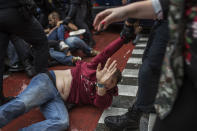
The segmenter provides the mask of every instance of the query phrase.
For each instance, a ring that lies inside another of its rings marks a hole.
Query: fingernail
[[[106,22],[104,21],[100,24],[104,25]]]

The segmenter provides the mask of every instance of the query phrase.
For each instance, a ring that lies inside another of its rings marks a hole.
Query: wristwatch
[[[102,84],[96,83],[96,86],[100,88],[104,88],[105,86]]]

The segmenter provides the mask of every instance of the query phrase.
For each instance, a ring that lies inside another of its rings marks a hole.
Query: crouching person
[[[13,100],[8,103],[1,106],[0,109],[0,129],[14,119],[35,107],[39,107],[44,116],[45,116],[46,120],[36,123],[22,129],[24,131],[61,131],[67,129],[69,125],[69,121],[68,112],[66,107],[63,102],[70,103],[78,105],[93,105],[101,109],[105,109],[109,107],[112,102],[113,96],[118,94],[117,84],[121,79],[121,74],[117,67],[117,61],[110,62],[110,58],[118,49],[122,47],[123,41],[119,39],[119,40],[113,42],[106,47],[100,54],[93,58],[91,62],[86,62],[78,61],[75,68],[64,70],[54,70],[46,73],[42,73],[34,77],[31,81],[27,88]]]

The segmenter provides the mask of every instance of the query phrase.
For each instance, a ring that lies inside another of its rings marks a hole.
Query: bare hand
[[[103,69],[101,71],[101,65],[100,63],[97,67],[96,74],[97,82],[101,84],[104,84],[105,85],[107,81],[111,78],[117,69],[116,65],[117,67],[117,62],[115,59],[110,65],[110,58],[109,58],[106,63]]]
[[[59,27],[63,22],[64,21],[58,21],[56,26]]]
[[[123,7],[119,7],[117,8],[113,8],[105,10],[96,15],[96,17],[94,21],[94,25],[93,23],[95,30],[96,30],[100,31],[103,25],[103,29],[106,29],[108,25],[114,22],[116,22],[121,21],[126,19],[126,12]]]
[[[68,23],[68,27],[72,30],[74,31],[78,30],[78,28],[75,24],[71,23]]]

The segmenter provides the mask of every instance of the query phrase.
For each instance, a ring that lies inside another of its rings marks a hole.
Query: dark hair
[[[59,16],[58,12],[54,12],[56,11],[53,12],[48,15],[50,16],[51,14],[52,18],[59,19],[60,19],[60,14]]]
[[[119,83],[120,82],[122,78],[122,74],[120,70],[118,68],[115,73],[114,72],[113,77],[117,78],[117,83]]]

